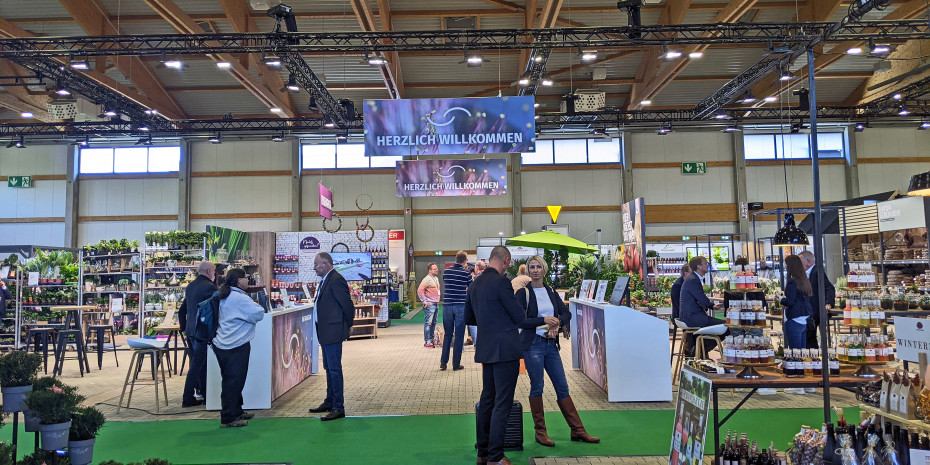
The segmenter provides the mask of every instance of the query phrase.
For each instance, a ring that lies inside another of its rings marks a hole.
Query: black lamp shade
[[[787,213],[784,218],[785,220],[784,225],[776,232],[772,246],[784,247],[803,246],[809,245],[808,237],[801,229],[796,226],[793,214]]]
[[[930,196],[930,171],[911,176],[907,194],[913,196]]]

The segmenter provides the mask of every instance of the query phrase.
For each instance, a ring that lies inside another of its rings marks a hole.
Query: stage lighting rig
[[[296,20],[292,13],[292,7],[282,3],[272,7],[267,10],[266,15],[276,20],[276,24],[274,32],[279,33],[281,32],[281,22],[284,21],[287,32],[294,33],[298,32]]]
[[[622,11],[626,12],[628,19],[628,26],[637,28],[641,27],[641,10],[643,6],[643,0],[621,0],[617,2],[617,8]],[[630,31],[628,35],[630,39],[641,39],[641,32],[637,31]]]

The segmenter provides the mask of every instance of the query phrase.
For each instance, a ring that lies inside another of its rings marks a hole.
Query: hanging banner
[[[505,195],[507,191],[506,159],[475,159],[473,160],[421,160],[399,161],[396,166],[396,196],[400,197]]]
[[[638,274],[641,280],[645,278],[645,261],[644,257],[645,251],[645,223],[644,198],[638,198],[622,205],[623,246],[622,256],[624,271]]]
[[[712,381],[703,374],[688,367],[683,367],[679,379],[678,402],[674,424],[669,461],[669,465],[675,465],[695,463],[703,463],[703,455],[711,393]]]
[[[512,97],[431,99],[364,100],[365,156],[375,156],[493,153],[516,153],[535,152],[535,122],[534,97]]]
[[[319,183],[319,212],[320,216],[328,220],[332,220],[333,215],[332,206],[333,208],[332,197],[332,192],[321,183]]]

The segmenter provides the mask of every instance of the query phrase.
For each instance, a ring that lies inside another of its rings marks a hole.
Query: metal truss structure
[[[299,85],[310,93],[317,107],[322,114],[328,115],[330,119],[329,123],[343,129],[348,129],[350,122],[357,118],[353,111],[351,115],[331,94],[300,53],[294,52],[279,52],[278,57],[284,66],[288,69]]]

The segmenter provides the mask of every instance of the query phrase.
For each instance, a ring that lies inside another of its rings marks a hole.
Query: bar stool
[[[66,358],[65,354],[68,344],[74,343],[76,347],[76,356],[75,358],[78,362],[80,371],[82,378],[85,371],[90,372],[86,349],[81,331],[76,329],[66,329],[59,331],[55,351],[55,358],[53,370],[53,376],[61,375],[63,370],[63,365]]]
[[[89,343],[91,334],[94,334],[94,341],[96,348],[98,363],[98,369],[102,369],[103,351],[112,351],[116,362],[116,366],[119,367],[117,353],[116,354],[117,346],[115,340],[115,332],[112,324],[100,324],[98,325],[89,325],[86,332],[85,340]],[[109,334],[109,339],[111,343],[111,347],[104,347],[104,341],[106,338],[108,332]]]
[[[678,350],[672,357],[676,359],[673,365],[673,385],[676,384],[681,370],[684,364],[685,355],[685,348],[687,337],[702,328],[694,327],[688,327],[685,323],[678,319],[674,319],[675,323],[678,329],[682,330],[682,335]]]
[[[150,355],[151,369],[151,373],[153,382],[140,383],[140,385],[153,385],[155,388],[156,412],[158,414],[160,407],[160,403],[158,385],[161,384],[164,396],[164,400],[166,407],[168,404],[165,371],[163,362],[164,350],[156,347],[138,348],[134,347],[132,351],[133,353],[124,383],[118,406],[117,413],[124,407],[122,403],[128,386],[130,388],[125,409],[130,407],[133,392],[146,355]],[[160,379],[159,376],[159,367],[160,369]]]
[[[26,351],[28,352],[31,347],[33,352],[37,352],[41,349],[43,356],[44,373],[47,374],[47,361],[49,353],[49,343],[55,344],[54,343],[55,334],[52,327],[32,327],[28,329],[25,341],[26,345]]]
[[[722,343],[719,336],[724,334],[727,330],[726,324],[720,324],[701,328],[694,333],[696,337],[695,342],[695,355],[697,359],[706,359],[708,354],[705,353],[704,340],[708,341],[712,340],[716,342],[718,348],[722,353]]]

